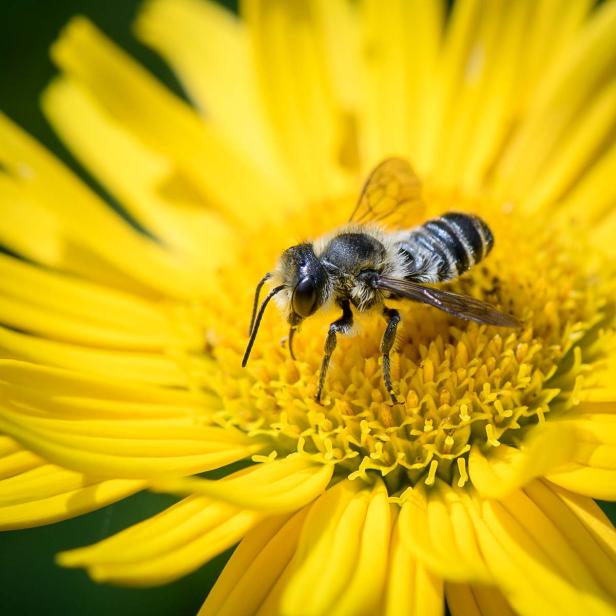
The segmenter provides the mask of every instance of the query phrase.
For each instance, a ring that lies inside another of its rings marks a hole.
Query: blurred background
[[[230,554],[225,554],[178,582],[152,589],[134,589],[95,584],[82,571],[64,569],[54,565],[54,555],[59,551],[96,542],[169,506],[175,500],[165,495],[139,494],[129,499],[77,519],[35,529],[0,533],[0,614],[11,616],[53,614],[98,616],[113,611],[114,616],[167,615],[194,615]],[[147,67],[181,97],[182,92],[172,73],[156,55],[132,37],[131,28],[141,0],[0,0],[0,109],[53,151],[78,172],[79,168],[51,131],[39,109],[39,94],[56,71],[48,58],[48,48],[63,26],[75,14],[86,15],[134,57]],[[612,519],[616,521],[616,505],[601,503]],[[221,3],[237,11],[237,2],[227,0]]]

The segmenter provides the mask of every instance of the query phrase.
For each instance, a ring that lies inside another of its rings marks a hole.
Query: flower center
[[[267,310],[247,369],[239,367],[247,336],[252,296],[257,281],[272,268],[281,252],[289,246],[331,230],[345,220],[350,202],[332,204],[311,210],[242,242],[244,249],[235,265],[221,273],[207,327],[213,357],[219,368],[208,384],[222,400],[216,420],[254,434],[269,434],[273,449],[280,457],[296,451],[321,461],[336,462],[338,475],[357,477],[377,472],[383,476],[392,495],[420,481],[430,485],[438,478],[461,486],[468,481],[467,456],[473,443],[488,451],[501,443],[519,447],[528,428],[576,405],[591,364],[600,358],[602,324],[609,316],[608,298],[613,294],[612,277],[574,226],[523,219],[513,211],[485,200],[438,194],[428,195],[427,219],[449,210],[476,212],[488,222],[495,236],[495,247],[489,258],[446,288],[474,296],[524,320],[524,328],[513,330],[464,321],[427,306],[401,301],[388,303],[399,310],[402,318],[391,359],[394,389],[401,404],[392,405],[383,384],[379,346],[386,324],[379,311],[356,315],[356,327],[351,335],[338,337],[321,405],[314,400],[327,327],[339,314],[319,312],[305,321],[294,342],[296,360],[292,360],[283,341],[288,332],[286,317],[272,304]]]

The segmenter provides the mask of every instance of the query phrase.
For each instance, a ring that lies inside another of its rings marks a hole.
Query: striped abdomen
[[[421,282],[440,282],[454,279],[467,271],[486,256],[493,246],[493,236],[487,224],[474,215],[452,212],[430,221],[400,236],[397,245],[399,251],[408,262],[408,277]]]

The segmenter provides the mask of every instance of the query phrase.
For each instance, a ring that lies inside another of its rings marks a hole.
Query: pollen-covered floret
[[[467,465],[470,448],[475,444],[488,453],[502,443],[515,448],[523,443],[526,430],[572,408],[592,383],[593,337],[610,310],[605,302],[613,278],[596,272],[596,263],[579,259],[581,244],[590,240],[578,234],[574,243],[566,235],[513,214],[488,215],[494,205],[440,194],[428,204],[434,215],[446,209],[471,207],[485,211],[496,238],[494,251],[486,261],[448,287],[482,299],[524,320],[524,328],[516,331],[463,321],[426,306],[403,301],[393,303],[403,316],[392,358],[394,385],[402,404],[392,405],[383,386],[379,347],[385,324],[379,313],[369,312],[355,326],[351,336],[342,337],[334,356],[323,406],[313,401],[325,334],[333,313],[325,311],[306,321],[296,339],[296,361],[291,360],[281,342],[285,332],[284,320],[274,310],[264,321],[259,345],[245,373],[232,369],[245,337],[243,330],[248,312],[246,302],[212,322],[209,326],[234,343],[235,352],[220,352],[221,371],[211,382],[225,404],[219,419],[251,433],[268,434],[279,456],[298,451],[319,461],[336,461],[338,475],[367,478],[371,470],[384,476],[392,496],[417,483],[432,484],[438,478],[460,486],[469,481]],[[223,284],[230,296],[248,296],[244,289],[259,275],[257,267],[244,269],[246,274],[231,291],[228,278]],[[284,224],[271,236],[283,238],[306,225],[305,219]],[[318,243],[316,253],[321,253],[332,235]],[[597,281],[591,288],[587,284],[591,276]],[[278,248],[271,241],[271,258]]]

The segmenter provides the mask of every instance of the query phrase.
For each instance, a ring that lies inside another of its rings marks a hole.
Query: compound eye
[[[317,294],[315,282],[312,278],[308,277],[301,279],[294,290],[292,298],[292,306],[294,312],[304,318],[310,316],[316,308]]]

